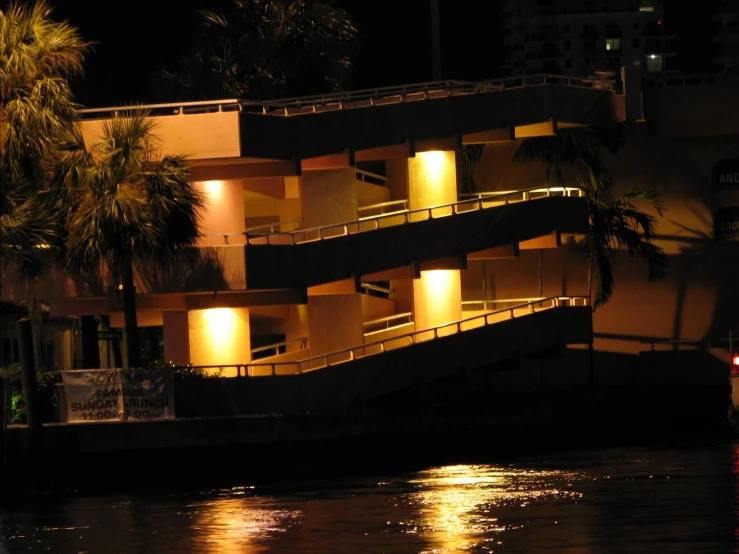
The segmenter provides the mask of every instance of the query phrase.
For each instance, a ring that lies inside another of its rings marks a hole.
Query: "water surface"
[[[245,480],[224,488],[188,488],[121,494],[28,496],[0,506],[0,552],[111,553],[419,553],[552,552],[561,553],[628,552],[725,553],[737,551],[739,443],[722,441],[690,445],[595,449],[527,457],[504,463],[482,463],[436,466],[399,474],[318,479],[301,482],[257,484]]]

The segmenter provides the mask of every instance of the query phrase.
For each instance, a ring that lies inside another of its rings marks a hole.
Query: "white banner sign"
[[[62,375],[67,407],[67,422],[120,421],[132,421],[168,419],[174,419],[174,401],[172,375],[171,370],[111,369],[109,370],[81,370],[63,371]]]

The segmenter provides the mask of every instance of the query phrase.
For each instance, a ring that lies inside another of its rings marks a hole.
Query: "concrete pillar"
[[[216,181],[203,181],[194,183],[196,189],[203,193],[206,199],[206,207],[203,211],[200,226],[203,235],[220,235],[218,236],[203,236],[198,241],[197,246],[217,246],[225,244],[223,234],[230,233],[242,233],[245,229],[245,222],[244,189],[242,180]],[[228,244],[244,244],[245,240],[243,236],[228,236]]]
[[[188,312],[190,363],[197,366],[248,364],[251,360],[251,350],[249,308],[215,308],[203,310],[193,310]],[[235,368],[223,372],[223,376],[235,376]]]
[[[285,340],[288,341],[308,337],[309,335],[308,312],[308,305],[301,304],[288,306],[288,316],[285,325]]]
[[[361,297],[359,293],[351,294],[325,295],[310,296],[308,300],[308,320],[311,357],[341,350],[363,344],[363,336],[361,302]]]
[[[419,153],[408,161],[408,194],[410,210],[416,210],[442,204],[454,203],[457,199],[455,151],[430,151]],[[421,278],[413,281],[414,322],[416,330],[423,330],[445,323],[462,319],[461,296],[461,282],[459,270],[421,271]]]
[[[180,365],[186,365],[190,364],[189,318],[187,311],[163,311],[164,359],[165,363],[174,363]]]
[[[446,323],[462,319],[461,290],[460,274],[459,270],[435,270],[421,272],[421,278],[413,280],[414,304],[414,321],[416,330],[428,329]]]
[[[358,193],[355,167],[328,170],[306,171],[300,179],[300,191],[303,227],[309,228],[353,221],[357,220]],[[363,343],[361,299],[358,293],[309,296],[307,308],[307,325],[311,357],[359,345]]]
[[[357,220],[357,185],[355,168],[344,168],[342,169],[311,171],[306,171],[300,179],[301,208],[304,228],[309,228]]]
[[[453,203],[457,200],[456,170],[455,151],[431,151],[418,153],[415,157],[408,159],[408,181],[410,210],[415,210],[441,204]]]

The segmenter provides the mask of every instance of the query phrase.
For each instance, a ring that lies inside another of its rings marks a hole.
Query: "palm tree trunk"
[[[135,291],[133,276],[133,267],[131,262],[125,262],[122,268],[123,302],[126,340],[127,368],[135,368],[140,367],[140,350],[139,346]]]
[[[83,369],[97,369],[101,368],[99,351],[99,347],[97,323],[95,316],[89,315],[80,316],[82,347]]]
[[[31,326],[31,332],[34,356],[35,368],[47,368],[48,362],[45,355],[45,342],[43,334],[43,318],[40,304],[38,300],[38,294],[37,283],[35,280],[28,283],[27,288],[27,302],[28,316]]]
[[[587,280],[587,291],[588,301],[592,309],[593,305],[592,294],[592,275],[593,271],[594,259],[592,255],[589,258]]]
[[[121,348],[121,341],[112,332],[112,328],[110,325],[110,319],[108,315],[104,315],[100,317],[103,330],[108,332],[111,336],[110,340],[113,357],[113,368],[123,368]],[[108,358],[108,364],[110,364],[110,360]]]

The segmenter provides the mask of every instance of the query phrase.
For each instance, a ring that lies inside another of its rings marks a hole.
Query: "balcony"
[[[559,192],[548,189],[535,189],[462,200],[457,203],[408,212],[402,211],[371,218],[317,228],[247,236],[246,261],[247,289],[298,289],[401,268],[411,268],[413,272],[424,269],[424,264],[446,263],[462,267],[468,254],[501,246],[521,243],[543,237],[551,237],[553,229],[562,234],[583,234],[588,232],[586,202],[584,197],[566,195],[570,189],[559,188]]]
[[[412,390],[419,382],[430,383],[458,373],[461,367],[484,376],[484,370],[516,357],[534,355],[571,344],[585,344],[592,340],[592,311],[584,297],[552,297],[533,300],[425,330],[414,331],[324,355],[283,362],[259,362],[232,366],[202,366],[201,369],[241,376],[216,383],[219,389],[225,386],[248,389],[249,394],[233,394],[232,400],[240,399],[239,405],[231,407],[241,414],[276,413],[288,414],[306,410],[318,413],[344,409],[361,399],[369,403],[386,396]],[[485,378],[473,380],[473,386],[485,386]]]

